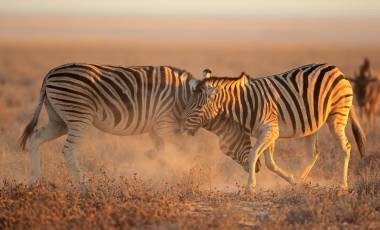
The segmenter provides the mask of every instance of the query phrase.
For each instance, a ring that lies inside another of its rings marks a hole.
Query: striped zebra
[[[116,135],[132,135],[146,133],[152,138],[156,151],[164,151],[164,136],[171,135],[177,135],[180,128],[179,121],[192,92],[198,81],[188,72],[174,67],[162,66],[155,67],[149,66],[122,67],[118,66],[85,64],[74,64],[61,65],[49,71],[43,81],[38,102],[32,119],[26,127],[20,139],[20,144],[23,150],[29,137],[31,139],[30,143],[31,161],[32,162],[30,183],[35,183],[40,175],[40,162],[38,148],[41,144],[67,134],[67,138],[64,144],[64,156],[66,165],[73,176],[76,184],[80,183],[80,172],[76,157],[78,148],[89,127],[93,126],[102,131]],[[241,154],[245,151],[249,151],[247,144],[247,138],[239,124],[220,116],[211,124],[205,128],[218,135],[221,149],[227,155]],[[48,123],[35,131],[40,111],[44,103],[50,120]]]
[[[365,136],[355,114],[352,104],[353,95],[351,85],[336,66],[325,64],[310,64],[276,75],[255,79],[251,79],[243,72],[239,78],[223,78],[211,77],[211,71],[207,69],[203,71],[202,76],[203,80],[198,84],[185,112],[182,122],[185,130],[192,132],[211,121],[216,117],[222,114],[241,124],[248,136],[255,136],[257,140],[250,153],[238,156],[241,161],[249,161],[248,189],[252,190],[256,187],[255,163],[264,152],[266,166],[272,171],[290,183],[295,184],[294,177],[279,167],[275,162],[273,157],[275,142],[278,138],[296,138],[305,137],[308,155],[308,164],[300,178],[305,179],[319,157],[319,152],[316,146],[317,133],[324,123],[328,124],[331,132],[338,142],[341,149],[344,153],[344,162],[341,185],[342,189],[348,189],[347,174],[351,148],[346,136],[345,131],[349,115],[351,117],[353,133],[361,155],[364,154]]]

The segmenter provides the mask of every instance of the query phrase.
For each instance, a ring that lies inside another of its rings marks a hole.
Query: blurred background
[[[55,1],[43,0],[0,0],[0,38],[2,54],[6,54],[7,48],[24,47],[24,52],[29,54],[32,47],[40,46],[37,56],[45,61],[47,56],[38,56],[46,54],[48,48],[60,61],[51,60],[54,65],[74,61],[85,61],[129,65],[138,65],[161,64],[176,65],[198,74],[205,67],[213,68],[216,73],[228,75],[237,75],[239,71],[246,71],[252,74],[269,74],[288,69],[296,65],[318,61],[334,63],[350,73],[366,55],[378,65],[376,56],[380,33],[380,3],[375,0],[356,1],[352,0],[320,0],[302,1],[290,0],[280,1],[238,0],[234,1],[216,0],[173,1],[167,0],[133,0],[129,1],[115,0],[107,1],[95,0],[89,1],[59,0]],[[86,53],[82,57],[79,53]]]
[[[287,0],[260,1],[256,0],[203,0],[181,1],[159,0],[81,0],[0,0],[0,158],[1,178],[9,178],[23,181],[27,178],[29,167],[29,155],[20,153],[16,141],[31,116],[43,77],[53,67],[69,62],[85,62],[128,66],[135,65],[172,65],[188,70],[196,76],[205,68],[210,68],[217,76],[238,76],[243,70],[253,77],[269,75],[286,71],[294,67],[315,62],[327,62],[337,65],[349,77],[362,63],[364,58],[368,57],[374,69],[380,68],[380,2],[375,0],[311,0],[307,1]],[[149,140],[139,137],[114,137],[99,133],[93,136],[91,142],[82,155],[82,166],[88,171],[101,167],[118,174],[134,172],[146,173],[146,165],[133,165],[139,157],[131,157],[136,152],[143,152],[136,146],[151,146]],[[62,138],[57,142],[46,144],[41,149],[45,177],[54,177],[58,168],[66,173],[61,152]],[[285,168],[295,169],[299,159],[293,156],[298,147],[298,143],[281,148],[281,141],[278,155],[280,164],[285,162]],[[208,142],[200,148],[194,147],[193,152],[199,153],[203,151],[215,158],[221,158],[215,137],[210,135],[202,139]],[[311,174],[322,176],[326,168],[333,169],[340,161],[322,161]],[[342,157],[334,154],[335,146],[329,145],[329,134],[320,138],[327,153],[321,158]],[[174,162],[171,156],[173,166],[187,168],[192,167],[187,158]],[[245,183],[245,174],[237,167],[240,177],[230,175],[235,181],[238,177]],[[371,141],[370,149],[377,149],[380,145],[375,141]],[[329,178],[338,172],[323,175]],[[47,120],[44,112],[41,123]],[[222,158],[234,166],[233,161]],[[379,138],[374,135],[369,138]]]

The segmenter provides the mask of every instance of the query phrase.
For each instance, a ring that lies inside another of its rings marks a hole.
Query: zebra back
[[[151,66],[139,66],[129,67],[102,65],[83,64],[68,64],[56,68],[49,72],[46,78],[46,85],[47,97],[50,103],[54,105],[58,113],[65,113],[69,116],[76,116],[89,117],[88,122],[93,123],[101,129],[108,132],[127,135],[141,133],[145,132],[153,126],[155,121],[159,120],[170,112],[177,118],[180,111],[185,105],[190,93],[190,83],[194,80],[190,73],[174,67],[162,66],[155,67]]]

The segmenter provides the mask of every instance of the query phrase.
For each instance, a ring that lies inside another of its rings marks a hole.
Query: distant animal
[[[353,133],[361,155],[365,154],[365,136],[359,123],[352,105],[353,95],[352,87],[341,71],[335,66],[327,64],[310,64],[293,69],[284,73],[256,79],[251,79],[244,72],[238,78],[219,77],[211,77],[211,71],[207,69],[202,73],[202,80],[198,84],[193,95],[194,99],[189,103],[183,117],[184,129],[193,132],[203,125],[208,123],[221,114],[232,119],[243,126],[247,135],[254,136],[257,140],[251,152],[241,157],[249,162],[248,188],[252,190],[256,187],[255,163],[264,152],[266,166],[272,171],[290,183],[295,184],[294,176],[286,172],[277,165],[273,158],[275,143],[278,138],[306,138],[309,165],[302,171],[301,180],[305,179],[319,157],[319,153],[316,148],[316,140],[318,132],[323,124],[327,123],[333,136],[339,144],[340,148],[344,155],[344,162],[342,171],[341,188],[348,189],[347,179],[351,148],[345,133],[345,129],[349,117],[351,117]]]
[[[380,76],[376,75],[371,69],[369,60],[365,59],[363,64],[364,65],[360,66],[359,73],[354,72],[355,78],[350,80],[354,83],[354,92],[356,96],[358,105],[360,110],[360,117],[363,119],[365,115],[371,126],[375,125],[380,102]]]
[[[128,67],[74,63],[62,65],[49,71],[43,81],[37,105],[34,112],[33,117],[25,129],[20,139],[20,144],[23,150],[28,139],[31,138],[31,163],[32,161],[30,184],[36,183],[40,175],[40,160],[38,150],[40,144],[53,140],[63,135],[68,134],[63,149],[65,161],[73,176],[76,184],[80,184],[80,171],[77,159],[77,149],[89,127],[93,126],[105,132],[117,135],[132,135],[144,133],[148,133],[154,144],[156,152],[162,152],[164,148],[164,137],[168,135],[178,135],[180,117],[198,81],[190,73],[175,67],[161,66],[140,66]],[[209,124],[205,128],[218,135],[221,149],[228,156],[243,155],[250,150],[250,139],[242,130],[240,124],[220,116]],[[35,131],[42,105],[45,104],[49,119],[49,123]]]

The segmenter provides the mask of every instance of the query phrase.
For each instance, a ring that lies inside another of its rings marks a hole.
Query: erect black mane
[[[200,85],[206,82],[221,81],[233,81],[241,79],[242,75],[243,75],[247,76],[250,81],[252,79],[249,75],[244,72],[243,72],[239,75],[241,76],[235,77],[229,77],[225,76],[221,77],[216,76],[212,76],[208,78],[203,79],[200,83],[199,85]]]
[[[212,76],[209,78],[203,79],[199,85],[200,85],[208,81],[224,81],[222,80],[230,81],[239,80],[243,74],[247,76],[249,80],[256,80],[260,79],[265,78],[276,76],[285,75],[297,69],[304,70],[312,66],[319,65],[324,65],[327,63],[311,63],[313,64],[308,64],[300,66],[295,67],[287,71],[280,73],[271,75],[256,77],[258,78],[253,78],[249,75],[244,72],[241,73],[240,76],[236,77],[229,77],[225,76],[221,77],[216,76]]]
[[[164,66],[170,68],[174,71],[178,72],[180,74],[186,73],[188,75],[192,78],[195,78],[192,73],[191,73],[188,71],[187,70],[172,66]]]
[[[208,78],[206,78],[200,81],[198,85],[196,86],[195,91],[195,92],[199,92],[201,88],[202,88],[204,84],[208,82],[221,81],[235,81],[240,79],[243,74],[248,77],[249,80],[251,80],[250,76],[247,74],[243,72],[240,76],[236,77],[229,77],[225,76],[221,77],[216,76],[212,76]]]

